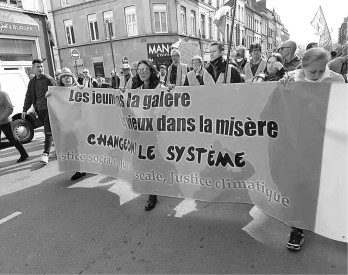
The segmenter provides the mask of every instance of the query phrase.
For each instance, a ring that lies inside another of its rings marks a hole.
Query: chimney
[[[259,6],[265,9],[266,9],[266,1],[268,0],[260,0],[258,3]]]

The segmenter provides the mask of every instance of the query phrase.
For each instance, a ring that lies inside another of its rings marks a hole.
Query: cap
[[[66,75],[72,76],[73,77],[75,76],[71,71],[69,68],[65,67],[61,69],[61,73],[59,74],[59,78],[61,78]]]
[[[121,65],[121,69],[130,69],[130,65],[126,63],[127,64],[123,64]]]

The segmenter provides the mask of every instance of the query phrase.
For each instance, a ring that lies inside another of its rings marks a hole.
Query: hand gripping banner
[[[127,181],[136,193],[153,194],[215,202],[234,202],[255,204],[267,214],[289,225],[313,231],[324,236],[341,241],[347,240],[347,84],[289,83],[285,89],[280,83],[261,83],[257,84],[235,84],[193,87],[176,87],[170,92],[165,89],[149,90],[129,90],[125,93],[111,89],[87,89],[50,87],[48,100],[50,117],[60,171],[81,171],[107,175]]]

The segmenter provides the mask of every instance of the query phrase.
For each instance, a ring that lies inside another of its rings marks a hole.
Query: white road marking
[[[14,212],[14,213],[0,220],[0,224],[2,224],[15,217],[23,213],[21,212]]]
[[[196,209],[197,204],[195,200],[191,199],[185,199],[177,205],[174,209],[176,212],[174,216],[174,217],[178,217],[180,218],[185,215],[192,212],[197,211],[197,207]]]

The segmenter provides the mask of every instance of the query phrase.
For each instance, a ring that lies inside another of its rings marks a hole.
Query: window
[[[206,38],[206,30],[205,23],[206,25],[205,20],[205,14],[201,14],[201,32],[202,38]]]
[[[196,36],[196,13],[195,11],[191,11],[191,34],[194,36]]]
[[[212,17],[209,17],[209,31],[210,39],[213,39],[213,28],[212,21]]]
[[[65,20],[64,23],[66,35],[67,43],[69,45],[75,44],[75,39],[74,32],[73,28],[72,21],[70,18],[69,20]]]
[[[153,7],[154,12],[155,30],[156,33],[166,33],[168,32],[167,21],[167,6],[164,4],[154,4]]]
[[[67,6],[70,4],[70,0],[61,0],[61,5],[62,7]]]
[[[186,8],[182,6],[181,7],[181,18],[182,32],[183,34],[187,34],[187,27],[186,12]]]
[[[238,6],[238,17],[237,18],[240,22],[241,20],[241,15],[240,12],[241,14],[241,9],[239,8],[241,8],[239,4]]]
[[[91,14],[87,16],[89,26],[90,34],[91,41],[94,41],[99,40],[99,32],[98,27],[96,14]]]
[[[228,23],[226,26],[226,33],[225,42],[228,43],[230,32],[230,27]]]
[[[241,8],[241,20],[240,21],[244,22],[244,10],[242,6]]]
[[[136,16],[136,11],[135,6],[125,7],[126,24],[128,36],[133,36],[138,34]]]
[[[106,38],[115,37],[115,33],[114,32],[115,28],[115,24],[113,15],[113,11],[105,11],[104,13],[103,11],[104,28],[106,36]]]

